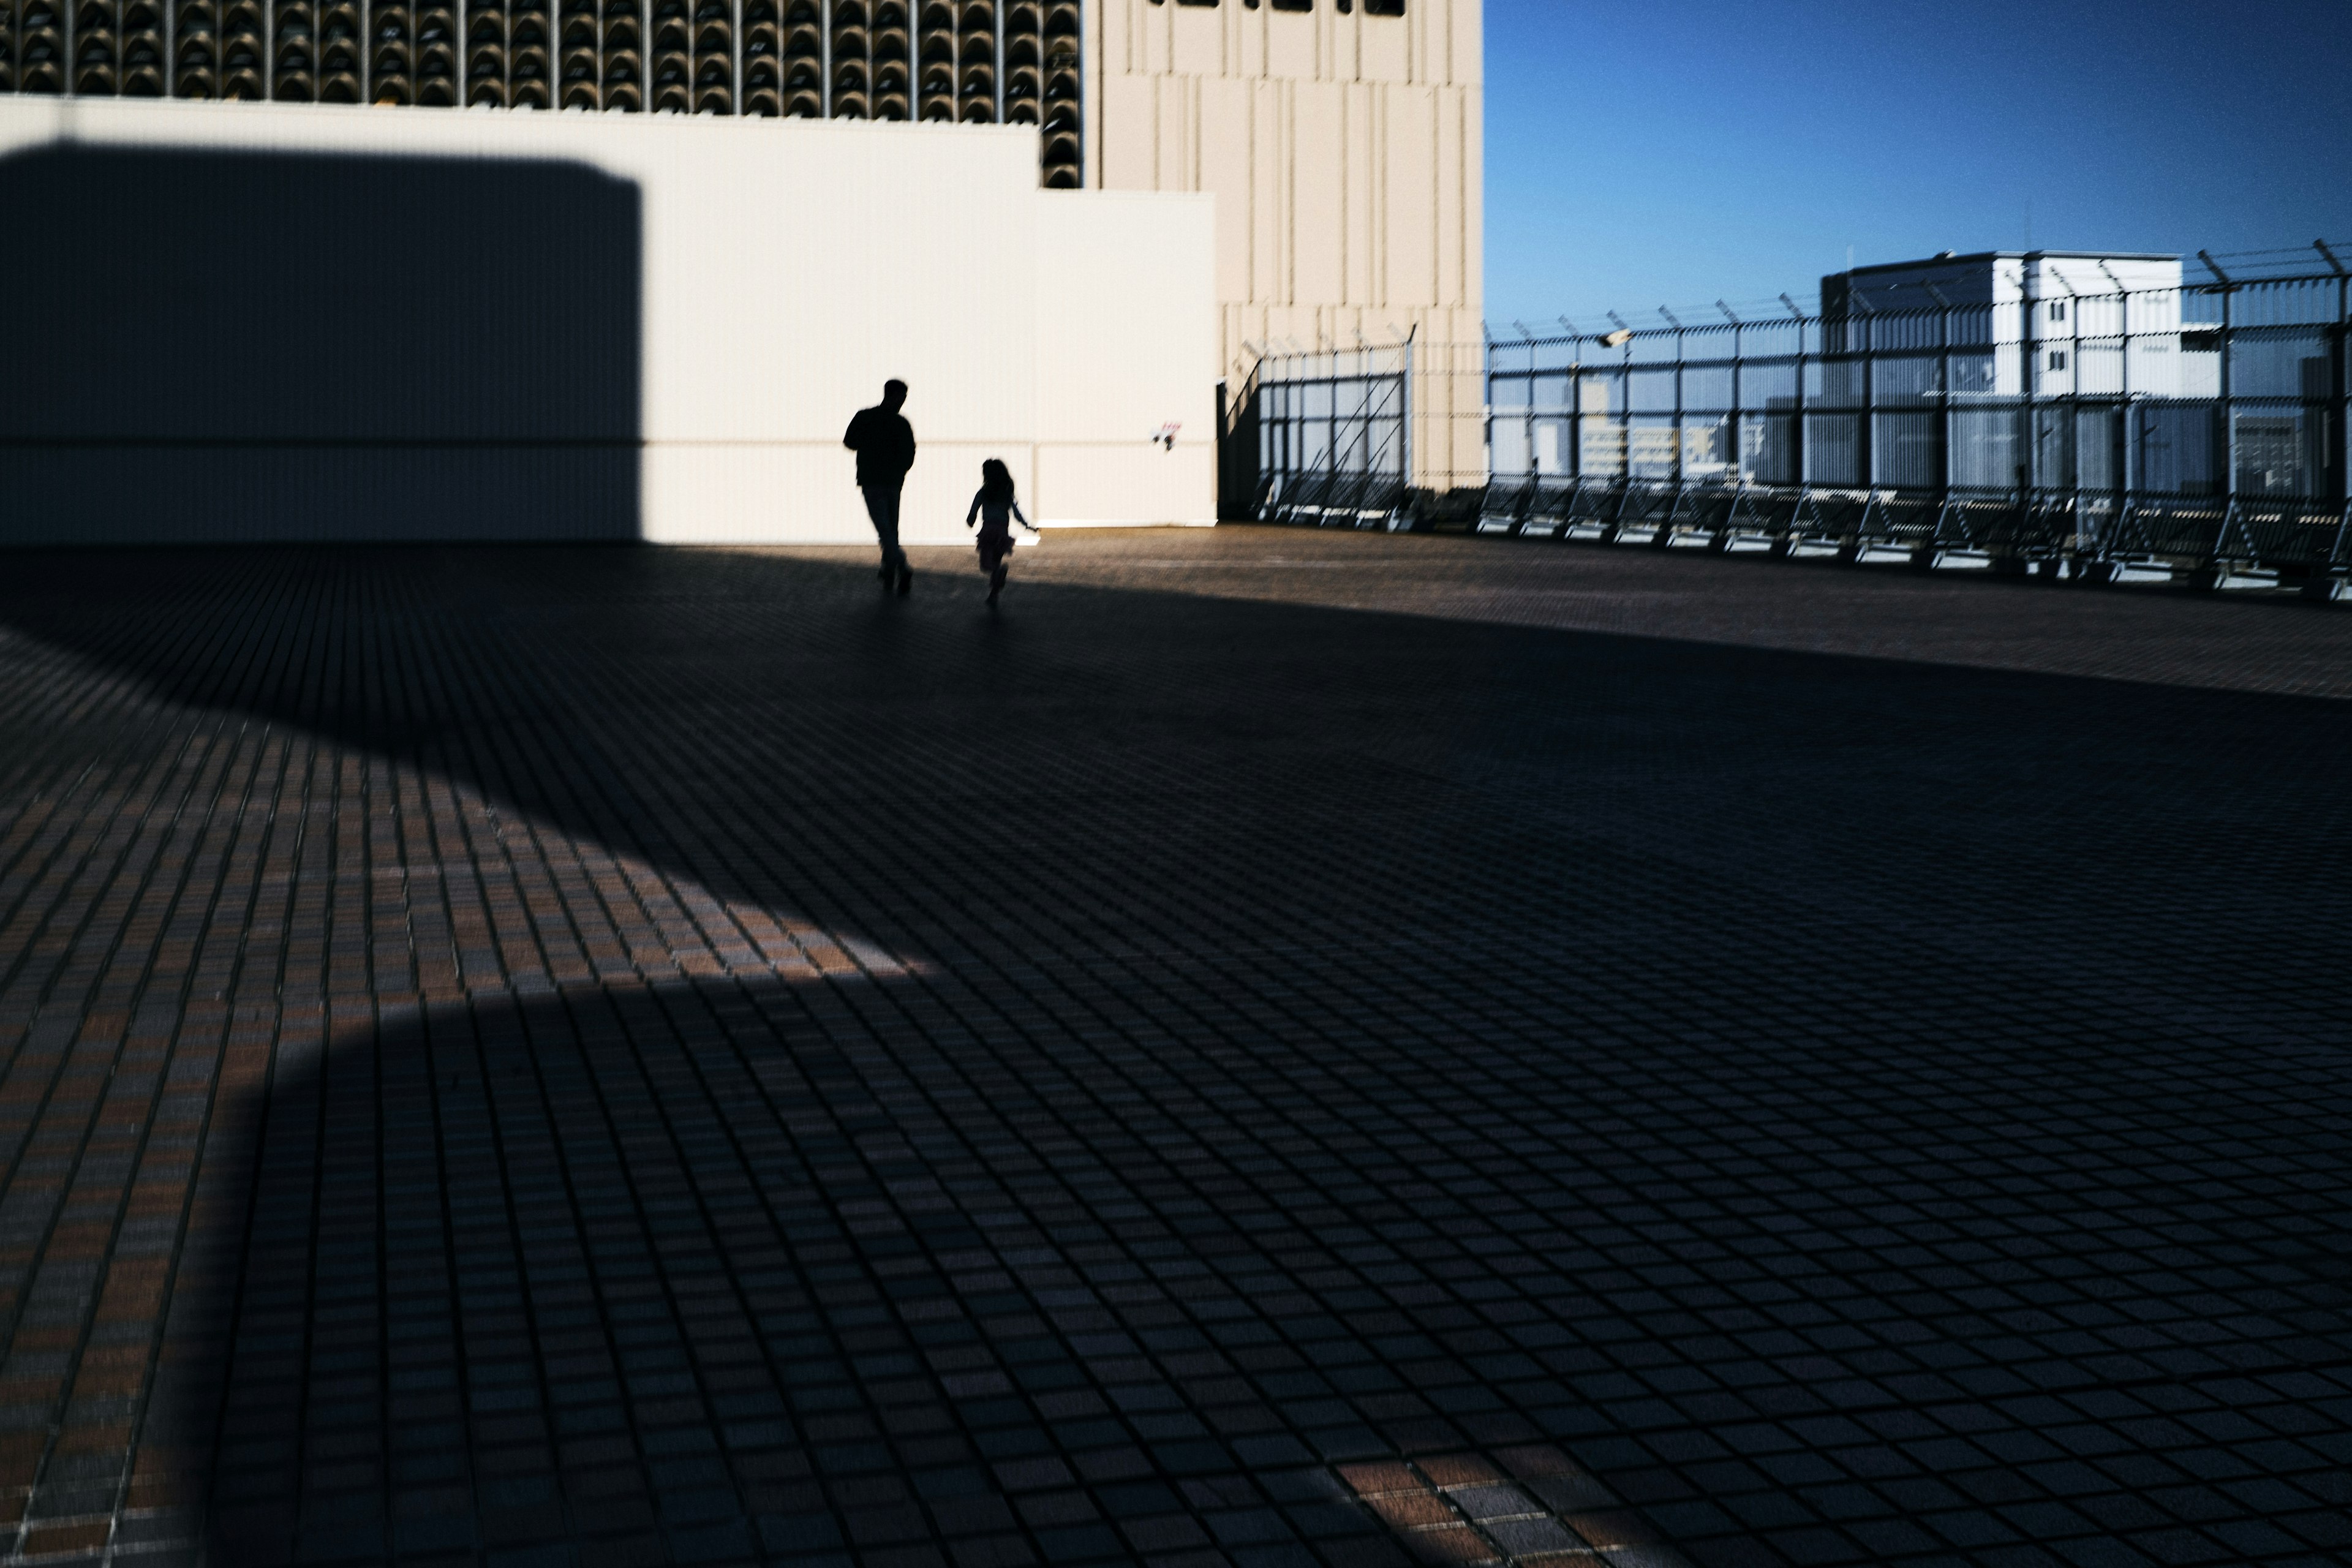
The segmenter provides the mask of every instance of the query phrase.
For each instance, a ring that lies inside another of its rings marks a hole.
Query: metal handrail
[[[2014,572],[2064,563],[2069,573],[2108,577],[2120,566],[2159,563],[2211,581],[2247,567],[2306,578],[2352,575],[2352,496],[2347,496],[2347,435],[2352,435],[2352,271],[2323,245],[2328,270],[2256,278],[2221,269],[2175,288],[2084,293],[2078,276],[2063,300],[1958,305],[1937,289],[1935,309],[1891,310],[1862,301],[1830,314],[1743,315],[1723,305],[1720,324],[1665,314],[1662,326],[1551,333],[1484,342],[1481,472],[1411,474],[1415,505],[1469,496],[1475,525],[1491,531],[1640,537],[1657,543],[1763,535],[1784,552],[1820,540],[1855,560],[1895,548],[1924,563],[1972,552]],[[1370,373],[1383,350],[1267,356],[1258,370],[1269,387]],[[1415,418],[1421,376],[1405,374],[1399,431]]]

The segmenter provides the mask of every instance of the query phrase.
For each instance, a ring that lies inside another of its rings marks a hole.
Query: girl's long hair
[[[1006,464],[999,458],[988,458],[982,463],[982,493],[991,502],[1007,501],[1014,497],[1014,483]]]

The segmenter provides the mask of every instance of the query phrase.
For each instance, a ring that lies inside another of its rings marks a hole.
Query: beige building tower
[[[0,0],[0,95],[201,100],[677,115],[1034,126],[1041,185],[1213,195],[1217,372],[1233,407],[1260,356],[1412,343],[1412,483],[1430,489],[1481,479],[1482,0]],[[1139,289],[1129,303],[1136,331],[1152,325],[1155,301]],[[903,132],[877,125],[877,149]],[[1185,445],[1214,435],[1185,427]]]
[[[1211,192],[1215,196],[1221,375],[1236,395],[1261,353],[1390,344],[1410,335],[1416,346],[1415,482],[1438,487],[1483,465],[1480,455],[1451,448],[1477,439],[1480,396],[1474,363],[1453,374],[1457,347],[1482,342],[1482,0],[1092,0],[1089,19],[1085,184],[1113,189]]]

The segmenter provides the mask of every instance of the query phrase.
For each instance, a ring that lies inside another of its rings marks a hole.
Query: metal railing
[[[2207,282],[2002,302],[1877,310],[1856,292],[1811,315],[1785,301],[1778,319],[1725,318],[1484,344],[1484,470],[1395,474],[1345,458],[1379,437],[1349,433],[1391,416],[1388,405],[1352,393],[1375,351],[1265,360],[1255,385],[1259,402],[1303,431],[1326,419],[1332,436],[1260,439],[1256,515],[1268,520],[1371,522],[1407,514],[1425,523],[1446,508],[1488,531],[1730,546],[1751,540],[1782,552],[1822,546],[1853,560],[1895,552],[1922,565],[1972,556],[2000,569],[2096,577],[2147,565],[2194,582],[2254,571],[2325,584],[2352,573],[2352,506],[2347,506],[2346,438],[2352,415],[2352,274],[2322,247],[2328,273]],[[1409,405],[1392,413],[1398,431],[1412,426],[1410,363],[1393,383]]]
[[[1407,515],[1412,469],[1410,417],[1414,347],[1410,342],[1395,346],[1266,357],[1242,397],[1255,435],[1255,479],[1250,515],[1272,521],[1393,527]]]

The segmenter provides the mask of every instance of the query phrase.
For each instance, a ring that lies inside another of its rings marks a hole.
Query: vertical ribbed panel
[[[794,117],[819,118],[824,114],[825,62],[823,18],[818,0],[785,0],[782,26],[782,89],[785,112]]]
[[[318,96],[318,35],[316,9],[310,0],[277,0],[272,15],[270,93],[275,101],[310,102]]]
[[[1050,188],[1076,188],[1083,184],[1081,56],[1081,19],[1078,0],[1046,0],[1044,10],[1043,127],[1043,183]]]
[[[551,0],[512,0],[507,20],[507,102],[512,106],[542,109],[552,106],[555,68]]]
[[[82,96],[116,96],[119,91],[120,16],[114,0],[74,0],[72,40],[74,92]]]
[[[151,98],[164,96],[167,90],[164,0],[125,0],[121,18],[120,91],[123,96]],[[0,34],[5,34],[5,21],[0,21]],[[0,0],[0,9],[5,9],[5,0]]]
[[[873,117],[879,120],[904,121],[912,118],[910,86],[911,26],[904,0],[876,0],[872,16],[871,46],[873,56]]]
[[[1012,0],[1001,8],[1005,49],[999,68],[1003,104],[1003,120],[1008,123],[1034,124],[1040,121],[1043,92],[1043,6],[1034,0]]]
[[[415,102],[425,107],[454,107],[459,100],[459,64],[460,35],[454,0],[421,0],[415,12]]]
[[[219,70],[217,94],[223,99],[260,102],[268,99],[266,24],[261,0],[226,0],[220,12],[218,44]]]
[[[957,119],[970,123],[994,123],[996,120],[996,67],[995,7],[992,0],[961,0],[958,5],[957,77],[958,87]]]
[[[691,21],[693,73],[692,107],[695,112],[735,113],[735,33],[733,0],[695,0]]]
[[[645,108],[647,80],[646,18],[639,0],[603,0],[603,91],[601,104],[604,109],[635,111]]]
[[[365,18],[358,0],[320,0],[317,9],[317,99],[320,102],[354,103],[364,100],[365,50]]]
[[[929,121],[952,121],[955,117],[956,93],[956,68],[955,53],[956,22],[953,0],[918,0],[915,41],[915,89],[918,118]]]
[[[871,116],[870,31],[865,0],[829,0],[831,83],[830,112],[835,118],[865,119]]]
[[[371,0],[366,11],[369,37],[367,94],[370,102],[384,105],[406,105],[415,103],[415,18],[411,6],[399,0]],[[230,0],[232,13],[243,0]],[[224,96],[235,96],[228,89],[225,76]]]
[[[689,0],[649,0],[646,49],[646,105],[653,111],[687,112],[691,107],[691,52]]]
[[[600,107],[600,23],[595,0],[558,0],[552,58],[553,91],[559,107],[593,109]]]
[[[502,106],[509,102],[509,38],[508,18],[501,0],[473,0],[464,10],[461,62],[464,103]]]
[[[16,89],[28,93],[57,94],[66,91],[67,57],[65,0],[16,0]]]
[[[742,35],[740,43],[742,100],[741,112],[751,116],[772,117],[782,114],[782,37],[780,9],[775,0],[741,0]]]

